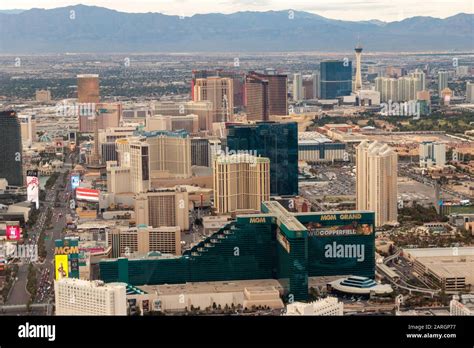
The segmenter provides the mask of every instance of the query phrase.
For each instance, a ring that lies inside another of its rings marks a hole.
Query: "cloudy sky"
[[[387,21],[395,21],[414,16],[429,16],[443,18],[462,12],[469,13],[474,13],[474,0],[468,0],[344,0],[72,0],[18,0],[12,1],[0,0],[0,9],[9,9],[52,8],[73,5],[79,3],[110,8],[125,12],[159,12],[168,14],[188,16],[198,13],[230,13],[240,11],[260,11],[294,9],[311,12],[330,18],[348,20],[360,20],[377,19]]]

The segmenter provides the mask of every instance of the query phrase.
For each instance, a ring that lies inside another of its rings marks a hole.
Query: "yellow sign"
[[[69,277],[68,276],[68,256],[66,255],[56,255],[55,258],[55,279],[58,280]]]
[[[75,254],[79,254],[79,250],[78,246],[74,246],[68,247],[69,246],[66,246],[62,247],[56,247],[55,250],[55,255],[64,255]]]

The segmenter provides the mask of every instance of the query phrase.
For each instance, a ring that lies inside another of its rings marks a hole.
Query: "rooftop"
[[[252,290],[266,291],[275,289],[282,290],[282,286],[276,279],[259,279],[255,280],[222,281],[210,282],[192,282],[184,284],[147,285],[142,286],[138,286],[138,288],[148,293],[156,293],[160,295],[174,295],[182,293],[190,294],[209,293],[243,292],[246,287]]]
[[[410,255],[410,257],[416,258],[427,257],[433,258],[440,257],[468,256],[474,256],[474,247],[460,247],[456,248],[423,248],[407,249],[403,249],[403,252]]]

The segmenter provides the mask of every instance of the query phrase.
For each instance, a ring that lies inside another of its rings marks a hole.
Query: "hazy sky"
[[[429,16],[443,18],[462,12],[469,13],[474,13],[474,0],[468,0],[72,0],[17,0],[13,1],[5,0],[0,0],[0,9],[7,9],[52,8],[73,5],[80,3],[87,5],[92,5],[110,8],[125,12],[159,12],[169,14],[189,16],[198,13],[230,13],[240,11],[260,11],[294,9],[316,13],[325,17],[346,20],[360,20],[377,19],[387,21],[395,21],[414,16]]]

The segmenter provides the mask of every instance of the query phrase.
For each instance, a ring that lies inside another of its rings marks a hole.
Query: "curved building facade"
[[[297,301],[306,300],[308,296],[308,276],[341,275],[356,275],[375,278],[375,253],[374,212],[359,211],[324,213],[308,213],[294,214],[289,212],[275,200],[262,203],[262,214],[244,215],[240,216],[180,256],[164,255],[139,259],[131,259],[123,258],[100,261],[100,278],[107,282],[125,282],[133,285],[172,284],[212,281],[258,279],[278,279],[287,284],[288,296]]]

